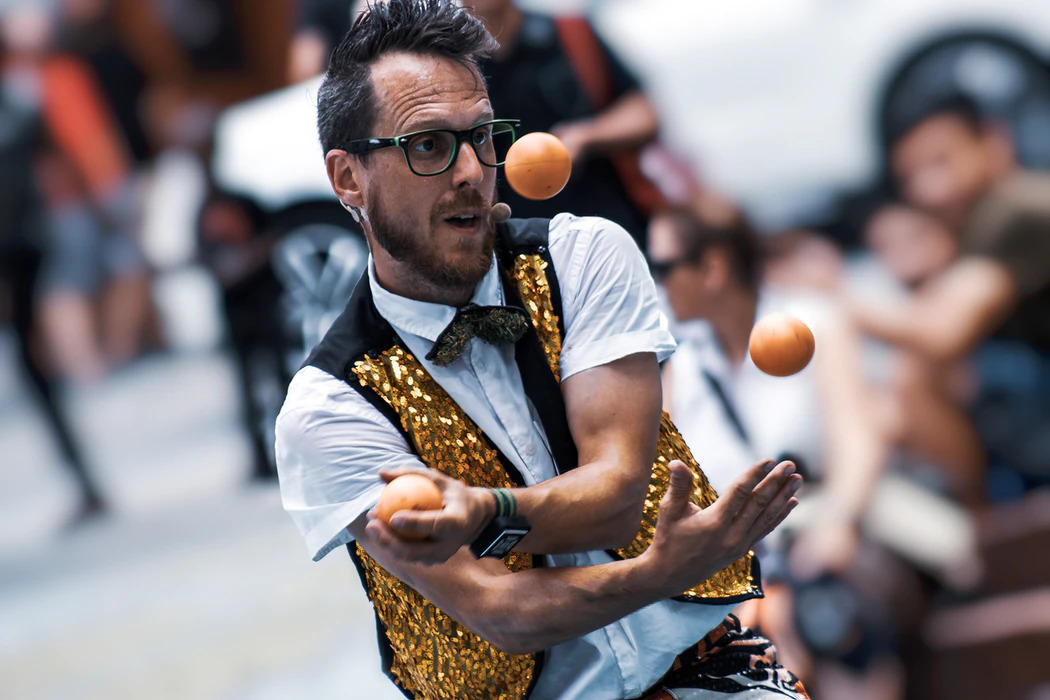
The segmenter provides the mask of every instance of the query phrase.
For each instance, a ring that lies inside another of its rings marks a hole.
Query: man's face
[[[475,287],[490,267],[495,235],[488,213],[495,201],[496,169],[482,165],[471,147],[464,141],[450,169],[436,176],[420,177],[410,170],[400,147],[373,151],[366,164],[358,163],[354,173],[361,187],[362,205],[377,244],[420,280],[441,288]],[[494,117],[484,84],[475,71],[452,60],[413,54],[388,54],[374,64],[371,72],[378,105],[378,117],[371,135],[389,137],[429,129],[465,129]]]
[[[685,261],[686,253],[677,230],[675,221],[671,218],[656,216],[650,224],[648,240],[649,258],[656,266],[670,263],[671,267],[662,278],[657,280],[663,287],[675,318],[680,322],[705,317],[705,275],[699,261]]]
[[[906,198],[913,204],[937,216],[953,227],[963,226],[975,203],[993,183],[998,165],[997,136],[989,130],[976,131],[961,119],[950,115],[939,115],[922,122],[903,137],[892,150],[891,163],[894,174]]]

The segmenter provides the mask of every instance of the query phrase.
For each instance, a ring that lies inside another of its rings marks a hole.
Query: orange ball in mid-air
[[[568,150],[561,140],[551,134],[543,132],[532,132],[523,136],[511,145],[504,164],[504,170],[508,183],[519,194],[527,199],[540,200],[551,198],[561,191],[569,180],[572,169],[572,161]]]
[[[776,313],[764,317],[755,324],[750,335],[749,350],[752,361],[762,371],[772,376],[785,377],[801,371],[810,362],[815,350],[815,340],[812,332],[806,324],[794,317],[783,313]]]
[[[405,474],[389,482],[381,493],[376,506],[377,517],[388,525],[393,514],[402,510],[440,510],[444,504],[440,489],[433,481],[424,476],[416,474]],[[396,534],[405,539],[425,539],[415,535],[409,534],[392,527]]]

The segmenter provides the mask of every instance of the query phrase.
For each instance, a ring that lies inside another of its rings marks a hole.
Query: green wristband
[[[496,517],[504,517],[516,515],[517,511],[516,497],[507,489],[503,488],[494,488],[490,490],[496,502]]]

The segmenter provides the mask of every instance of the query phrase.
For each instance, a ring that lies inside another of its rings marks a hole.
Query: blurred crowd
[[[1021,167],[1010,130],[964,93],[931,94],[896,111],[884,127],[885,180],[855,215],[850,245],[818,228],[758,231],[735,204],[706,186],[698,168],[660,141],[660,116],[639,82],[585,19],[527,13],[508,0],[475,0],[474,7],[502,47],[483,67],[498,116],[520,118],[524,129],[560,135],[573,156],[574,178],[557,198],[537,203],[500,189],[516,216],[602,215],[624,225],[647,255],[681,347],[664,368],[666,405],[716,489],[761,457],[792,458],[808,479],[801,506],[761,552],[767,597],[740,612],[777,644],[784,663],[803,678],[815,698],[1024,697],[1048,680],[1037,662],[1050,648],[1050,633],[1026,627],[1027,594],[1050,583],[1038,549],[1050,545],[1050,526],[1044,513],[1050,468],[1050,176]],[[0,14],[3,59],[0,77],[0,275],[21,361],[84,497],[79,518],[106,508],[63,415],[59,386],[97,381],[145,353],[166,349],[165,327],[150,285],[158,271],[197,262],[207,267],[220,290],[230,349],[241,372],[246,426],[255,446],[252,474],[270,477],[272,418],[304,342],[302,316],[278,311],[303,300],[290,290],[312,254],[340,260],[335,240],[356,228],[334,204],[320,219],[339,226],[289,241],[291,226],[242,193],[216,189],[208,169],[213,119],[221,108],[249,96],[314,77],[354,17],[352,0],[311,0],[258,3],[271,20],[245,19],[245,4],[229,0],[4,0]],[[754,320],[773,312],[791,313],[812,327],[818,351],[808,369],[787,379],[762,375],[749,360],[747,343]],[[346,280],[331,272],[328,311],[337,311]],[[360,256],[347,255],[343,271],[360,270]]]

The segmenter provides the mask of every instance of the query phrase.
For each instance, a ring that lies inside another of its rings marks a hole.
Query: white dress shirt
[[[315,367],[304,367],[294,377],[277,423],[277,461],[284,506],[300,529],[315,560],[353,540],[346,527],[373,507],[384,484],[377,474],[381,468],[422,464],[398,430],[351,386]],[[654,352],[661,361],[674,352],[675,344],[657,302],[655,287],[635,243],[621,227],[604,219],[563,214],[551,220],[548,247],[558,277],[566,333],[561,354],[561,379],[639,352]],[[379,286],[370,260],[369,281],[377,310],[387,319],[416,358],[502,452],[513,462],[529,485],[554,477],[556,472],[540,422],[524,392],[512,348],[472,339],[462,357],[442,368],[424,359],[437,337],[454,316],[455,308],[398,297]],[[700,639],[720,622],[733,607],[665,601],[648,606],[604,628],[549,649],[532,700],[583,698],[590,700],[636,698],[667,671],[677,654]],[[503,303],[496,262],[478,286],[471,302],[484,306]],[[548,566],[588,566],[613,560],[604,550],[546,556]]]

